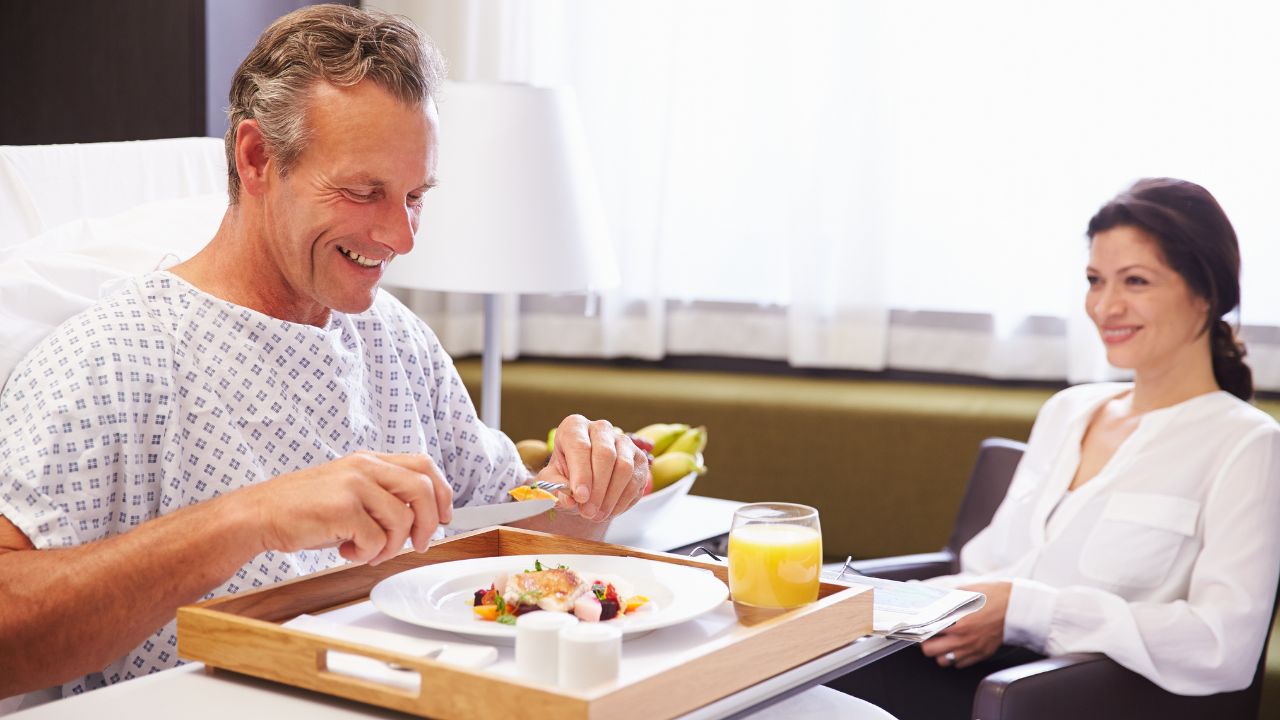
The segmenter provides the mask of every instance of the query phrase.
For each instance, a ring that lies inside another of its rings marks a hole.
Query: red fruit
[[[654,448],[654,444],[648,440],[635,434],[628,434],[628,436],[638,448],[647,453],[652,455]]]
[[[642,492],[642,496],[650,494],[653,490],[653,478],[651,472],[646,481],[645,486]]]

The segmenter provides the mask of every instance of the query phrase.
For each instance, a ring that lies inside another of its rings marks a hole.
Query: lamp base
[[[499,305],[500,297],[494,293],[485,293],[484,298],[484,331],[482,365],[481,420],[488,427],[495,430],[500,430],[501,361],[501,318]]]

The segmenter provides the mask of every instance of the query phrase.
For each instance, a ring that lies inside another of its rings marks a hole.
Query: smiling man
[[[233,78],[227,141],[230,204],[215,238],[189,262],[141,277],[59,328],[17,367],[0,400],[0,698],[60,684],[62,694],[76,693],[177,665],[174,613],[178,605],[309,574],[348,561],[380,563],[410,543],[421,552],[455,505],[496,503],[529,478],[509,438],[482,425],[451,361],[424,323],[377,286],[388,263],[412,251],[424,196],[435,182],[438,126],[434,93],[443,73],[440,58],[414,27],[396,17],[339,6],[316,6],[292,13],[269,27]],[[574,415],[562,421],[546,477],[569,484],[555,519],[539,518],[525,526],[599,538],[610,519],[635,504],[649,475],[645,456],[608,424]]]

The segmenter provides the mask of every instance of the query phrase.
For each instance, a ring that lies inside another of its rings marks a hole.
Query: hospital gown
[[[456,506],[495,502],[528,477],[509,438],[482,425],[450,359],[427,326],[390,295],[380,291],[371,309],[355,315],[333,312],[325,328],[282,321],[209,295],[163,270],[129,281],[123,289],[64,323],[22,361],[0,395],[0,511],[40,549],[75,546],[122,533],[146,521],[279,475],[317,465],[359,450],[429,454],[453,486]],[[210,598],[299,577],[344,563],[335,549],[288,553],[268,551],[256,556],[205,597]],[[175,622],[171,621],[106,669],[63,685],[63,694],[69,695],[177,665]],[[93,632],[94,617],[84,617],[85,633]]]

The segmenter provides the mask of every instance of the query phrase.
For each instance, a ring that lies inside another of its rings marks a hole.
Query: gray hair
[[[234,74],[229,98],[229,127],[225,139],[230,204],[238,204],[240,183],[235,161],[235,148],[239,123],[250,118],[256,120],[281,175],[286,174],[298,158],[310,134],[306,114],[308,93],[320,80],[339,87],[350,87],[367,78],[406,103],[423,104],[433,97],[445,74],[445,63],[433,44],[407,19],[375,10],[363,10],[341,5],[319,5],[306,7],[285,15],[268,27]]]

